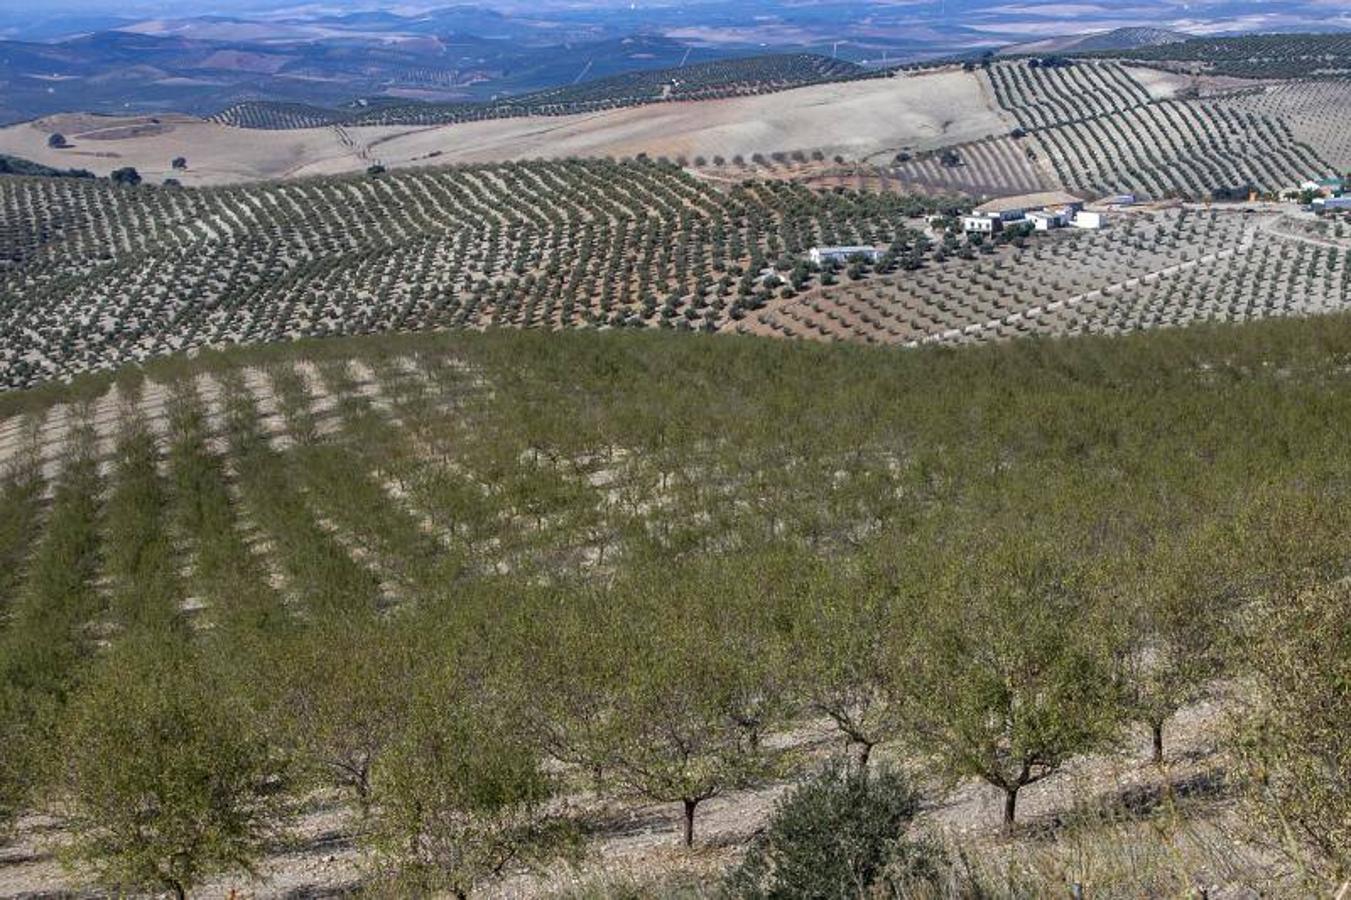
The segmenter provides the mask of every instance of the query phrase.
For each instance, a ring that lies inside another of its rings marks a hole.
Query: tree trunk
[[[172,881],[170,885],[171,890],[177,900],[186,900],[186,891],[182,883],[178,881]]]
[[[694,821],[696,808],[699,801],[695,800],[686,799],[683,801],[684,807],[684,845],[687,847],[692,847],[694,838]]]
[[[873,748],[873,743],[868,741],[859,741],[860,747],[858,754],[857,760],[860,772],[866,772],[870,759],[871,752]]]
[[[1017,795],[1019,790],[1018,786],[1005,788],[1005,798],[1003,816],[1003,828],[1006,833],[1012,830],[1015,822]]]
[[[1163,722],[1151,723],[1152,741],[1152,760],[1155,765],[1163,764],[1164,758],[1163,731]]]

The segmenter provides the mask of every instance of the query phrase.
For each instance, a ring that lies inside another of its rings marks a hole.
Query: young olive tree
[[[370,812],[372,770],[377,760],[396,735],[407,715],[415,669],[414,642],[399,622],[359,619],[315,623],[310,629],[278,645],[274,700],[276,722],[300,761],[327,774],[335,783],[351,789],[363,816]]]
[[[978,777],[1004,794],[1003,825],[1012,828],[1020,789],[1053,775],[1070,757],[1104,747],[1115,735],[1119,709],[1110,642],[1100,638],[1088,612],[1092,599],[1086,574],[1069,563],[1049,539],[1040,540],[1024,535],[1009,536],[991,547],[974,541],[953,552],[948,573],[908,598],[918,624],[907,662],[904,716],[908,739],[951,779]]]
[[[102,884],[119,891],[168,890],[181,899],[210,875],[239,872],[251,875],[266,849],[285,834],[292,810],[287,791],[293,766],[258,734],[253,718],[191,650],[150,637],[118,646],[97,667],[64,713],[57,783],[59,806],[71,835],[70,861],[88,866]]]
[[[588,764],[619,790],[655,802],[680,802],[683,813],[683,844],[694,844],[696,811],[701,803],[766,773],[770,756],[759,738],[778,716],[780,693],[772,650],[752,623],[760,594],[742,590],[756,567],[748,562],[739,576],[728,566],[701,566],[675,582],[653,569],[599,595],[589,611],[590,628],[572,631],[579,639],[577,653],[592,681],[591,699],[577,706],[571,729],[591,755]]]
[[[1122,605],[1126,616],[1121,662],[1126,698],[1131,716],[1150,730],[1153,763],[1161,764],[1165,758],[1164,727],[1178,710],[1203,698],[1212,681],[1220,675],[1225,662],[1226,635],[1231,611],[1226,605],[1228,591],[1222,568],[1215,564],[1219,547],[1213,535],[1188,534],[1174,540],[1162,539],[1143,553],[1124,556],[1128,569],[1117,582],[1131,591]]]
[[[796,618],[792,662],[796,689],[808,709],[829,719],[855,752],[858,765],[866,769],[875,746],[897,735],[902,706],[900,694],[906,683],[896,676],[901,663],[896,657],[897,637],[906,626],[893,613],[896,607],[892,596],[839,576],[819,579],[815,589],[806,591],[805,605]]]
[[[1255,689],[1239,725],[1240,757],[1251,784],[1251,812],[1258,830],[1303,867],[1335,884],[1351,879],[1351,730],[1346,727],[1351,702],[1351,586],[1342,581],[1266,600],[1253,609],[1246,658]]]
[[[463,899],[485,880],[499,876],[508,866],[540,864],[576,854],[579,846],[570,823],[545,808],[555,793],[554,779],[542,768],[542,758],[510,702],[481,681],[447,670],[426,675],[416,694],[405,727],[375,763],[372,775],[372,813],[368,838],[381,864],[382,886],[392,896],[447,894]]]
[[[649,646],[646,652],[631,658],[635,668],[628,673],[629,684],[615,686],[612,697],[615,706],[605,760],[610,777],[625,790],[655,802],[680,802],[683,813],[682,842],[688,847],[694,844],[697,806],[728,789],[743,785],[767,772],[767,755],[738,721],[737,685],[730,661],[695,661],[692,656],[674,648],[659,649]]]

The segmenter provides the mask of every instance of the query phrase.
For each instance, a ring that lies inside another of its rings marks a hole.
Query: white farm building
[[[1002,230],[1004,220],[997,215],[968,215],[963,217],[962,222],[964,231],[968,233],[991,234]]]
[[[1026,220],[1032,224],[1036,231],[1045,231],[1066,226],[1068,219],[1065,210],[1032,210],[1026,214]]]
[[[1073,227],[1090,230],[1096,230],[1101,228],[1103,224],[1103,215],[1099,212],[1093,211],[1079,210],[1069,222]]]
[[[882,257],[885,251],[871,246],[829,246],[811,248],[808,254],[809,261],[818,266],[828,263],[843,264],[855,257],[862,257],[871,262],[875,262]]]

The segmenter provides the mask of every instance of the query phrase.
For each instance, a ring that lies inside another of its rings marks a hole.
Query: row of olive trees
[[[273,648],[246,662],[207,641],[196,651],[130,642],[100,661],[65,713],[55,787],[77,838],[76,851],[108,884],[189,890],[217,870],[250,871],[283,834],[306,790],[329,783],[347,786],[378,866],[376,882],[392,893],[445,890],[461,897],[510,866],[579,854],[577,823],[559,801],[583,789],[681,806],[686,844],[694,842],[697,810],[708,798],[782,774],[786,759],[766,737],[809,714],[824,714],[855,744],[861,764],[878,742],[920,761],[943,780],[981,779],[1005,793],[1005,823],[1012,823],[1019,793],[1078,755],[1111,748],[1130,721],[1157,723],[1205,686],[1214,669],[1193,670],[1192,652],[1218,641],[1213,631],[1195,647],[1150,642],[1145,675],[1127,663],[1146,638],[1109,607],[1108,572],[1078,563],[1048,541],[1018,537],[945,559],[924,589],[886,587],[887,569],[865,566],[867,584],[774,552],[734,566],[706,565],[673,580],[645,572],[609,589],[491,590],[423,616],[332,624],[268,639]],[[1242,752],[1262,772],[1263,814],[1300,829],[1289,841],[1304,852],[1311,842],[1332,873],[1346,861],[1345,833],[1334,826],[1346,803],[1321,766],[1344,757],[1345,743],[1319,706],[1345,693],[1332,678],[1346,664],[1335,643],[1346,613],[1323,594],[1305,594],[1297,604],[1271,600],[1281,627],[1326,636],[1312,646],[1268,626],[1253,632],[1263,649],[1254,670],[1265,694]],[[926,567],[911,560],[903,572],[907,582]]]
[[[805,720],[831,720],[864,762],[878,744],[949,780],[980,778],[1002,791],[1012,820],[1022,791],[1077,756],[1118,745],[1138,722],[1163,756],[1169,717],[1219,677],[1254,679],[1256,704],[1242,748],[1266,813],[1297,824],[1279,832],[1335,872],[1346,856],[1334,822],[1347,795],[1334,776],[1345,745],[1335,721],[1345,689],[1339,606],[1319,593],[1343,575],[1345,450],[1335,427],[1341,396],[1293,365],[1278,378],[1254,363],[1290,352],[1266,329],[1257,350],[1237,340],[1207,357],[1179,334],[1119,345],[1034,346],[906,357],[752,344],[483,336],[456,343],[473,366],[375,361],[389,413],[346,391],[343,431],[329,435],[298,396],[305,388],[280,367],[268,374],[291,449],[268,440],[243,376],[220,372],[222,441],[208,441],[199,400],[176,388],[163,485],[143,431],[127,429],[122,462],[102,474],[87,449],[69,458],[4,632],[7,755],[0,776],[20,779],[20,807],[54,809],[72,825],[75,857],[95,863],[108,885],[189,891],[217,871],[249,871],[282,839],[298,802],[319,786],[346,790],[388,893],[462,892],[512,866],[578,850],[571,800],[591,793],[679,805],[689,842],[707,799],[785,772],[782,735]],[[533,554],[558,540],[585,541],[595,525],[581,505],[544,491],[539,467],[554,459],[554,487],[583,459],[635,464],[607,564],[573,568]],[[364,472],[397,481],[416,498],[447,497],[445,477],[480,487],[489,514],[457,518],[443,537],[469,564],[427,571],[419,539],[355,479]],[[162,622],[164,592],[130,590],[176,574],[157,535],[179,535],[191,591],[208,603],[197,628]],[[402,602],[385,607],[373,573],[388,573]]]

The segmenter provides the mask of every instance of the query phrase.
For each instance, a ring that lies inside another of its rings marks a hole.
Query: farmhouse
[[[1004,220],[998,215],[973,215],[964,216],[962,220],[963,230],[968,233],[990,234],[1002,231]]]
[[[1329,177],[1309,180],[1300,185],[1301,191],[1311,191],[1326,197],[1341,194],[1345,186],[1343,179],[1338,177]]]
[[[810,262],[818,266],[828,262],[839,264],[844,263],[855,257],[862,257],[871,262],[875,262],[883,256],[884,251],[871,246],[830,246],[811,248],[808,255]]]

